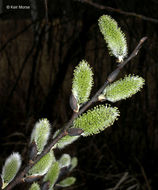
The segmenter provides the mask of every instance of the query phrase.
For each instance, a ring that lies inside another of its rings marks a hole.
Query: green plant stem
[[[57,137],[52,140],[52,142],[46,146],[42,153],[38,156],[37,156],[35,160],[28,163],[28,166],[25,167],[6,188],[3,189],[5,190],[9,190],[11,189],[18,184],[21,183],[25,182],[25,175],[28,173],[29,169],[33,167],[44,155],[48,153],[57,142],[62,138],[68,134],[67,131],[67,130],[72,124],[74,120],[75,119],[90,107],[93,103],[98,102],[98,97],[103,91],[107,85],[115,80],[121,70],[130,60],[136,56],[140,49],[142,45],[147,39],[147,37],[143,37],[139,42],[135,49],[134,50],[128,58],[123,62],[118,65],[118,69],[117,67],[108,77],[107,80],[103,85],[96,93],[86,104],[81,107],[80,111],[76,113],[76,112],[73,113],[71,118],[68,123],[66,123],[61,131]]]

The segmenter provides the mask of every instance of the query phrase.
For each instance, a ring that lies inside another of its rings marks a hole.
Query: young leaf
[[[50,133],[50,125],[48,120],[46,119],[40,119],[42,120],[38,120],[40,121],[36,123],[31,135],[31,139],[30,143],[34,142],[33,141],[35,142],[37,146],[37,149],[38,153],[36,154],[40,154],[43,151],[44,147],[46,144],[48,140]]]
[[[100,105],[101,106],[96,106],[94,109],[86,111],[88,112],[86,113],[85,113],[74,120],[73,125],[74,125],[73,127],[79,128],[83,129],[84,132],[80,135],[85,136],[96,134],[108,127],[112,125],[119,115],[119,112],[117,108],[115,106],[114,108],[107,105],[106,106]]]
[[[60,169],[61,168],[70,166],[71,162],[71,158],[69,154],[63,154],[60,159],[59,162]]]
[[[124,34],[118,26],[116,21],[109,16],[108,15],[104,15],[99,18],[98,22],[100,30],[103,35],[109,49],[110,53],[111,54],[118,58],[119,61],[122,61],[124,57],[128,56],[127,55],[127,46],[126,39]]]
[[[38,183],[33,183],[29,189],[30,190],[40,190],[40,187]]]
[[[67,187],[73,185],[75,183],[76,179],[75,177],[67,177],[67,178],[61,181],[60,181],[58,185],[61,187]]]
[[[44,178],[44,182],[49,181],[49,188],[52,189],[55,183],[59,176],[60,170],[59,163],[58,162],[54,162],[48,171]]]
[[[78,162],[78,161],[77,157],[73,157],[71,160],[71,166],[70,171],[71,171],[77,166]]]
[[[77,100],[77,104],[79,105],[88,101],[90,94],[93,83],[93,73],[88,63],[84,60],[83,59],[75,69],[74,71],[74,75],[72,87],[72,93],[76,100]]]
[[[136,93],[143,87],[144,83],[144,79],[138,76],[130,75],[126,76],[125,77],[125,78],[117,81],[106,87],[103,93],[106,99],[112,102],[115,102],[120,100],[125,99],[130,97]]]
[[[52,151],[51,151],[44,156],[30,169],[28,173],[28,176],[41,176],[45,174],[45,172],[46,174],[52,164],[55,160],[55,159],[54,155]]]
[[[14,178],[19,170],[21,165],[21,157],[19,153],[14,153],[10,155],[6,160],[2,170],[2,176],[1,174],[2,182],[2,189],[6,187]]]
[[[71,136],[67,135],[65,136],[57,142],[55,146],[53,147],[56,148],[63,149],[64,148],[68,145],[72,143],[78,139],[80,137],[78,136]],[[60,131],[61,130],[57,130],[54,135],[53,137],[55,138],[58,134]]]

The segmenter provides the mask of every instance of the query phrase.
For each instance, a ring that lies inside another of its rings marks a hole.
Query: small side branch
[[[117,190],[122,183],[126,180],[128,176],[128,172],[125,172],[124,174],[115,186],[115,187],[110,190]]]
[[[154,18],[149,17],[139,14],[132,12],[128,12],[118,9],[107,6],[101,5],[88,0],[77,0],[75,1],[80,1],[78,2],[89,4],[89,5],[101,10],[105,10],[111,12],[116,12],[116,13],[125,15],[130,16],[136,17],[140,19],[144,20],[158,24],[158,20]]]
[[[104,84],[96,93],[87,104],[83,106],[79,113],[79,115],[81,114],[92,105],[92,103],[96,102],[98,101],[98,97],[108,85],[114,81],[117,77],[123,67],[133,58],[137,55],[139,51],[142,46],[142,45],[147,39],[147,37],[143,37],[139,42],[138,44],[129,57],[123,62],[118,65],[118,69],[117,67],[112,73],[111,72],[107,78],[107,80]]]

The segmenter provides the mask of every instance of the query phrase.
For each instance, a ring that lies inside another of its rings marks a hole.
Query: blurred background
[[[110,72],[116,68],[117,64],[114,57],[109,56],[108,50],[99,29],[97,21],[101,15],[107,14],[116,20],[127,37],[128,49],[129,55],[142,37],[147,36],[148,40],[143,45],[138,55],[130,61],[118,78],[122,77],[127,74],[135,74],[141,76],[145,79],[146,83],[142,91],[138,93],[131,98],[112,105],[118,107],[120,111],[120,118],[114,125],[100,134],[85,138],[81,138],[73,144],[61,151],[56,152],[58,158],[63,152],[78,157],[79,163],[75,171],[71,174],[77,178],[77,182],[71,187],[66,189],[87,190],[91,189],[110,190],[114,190],[118,189],[125,190],[158,190],[158,133],[158,68],[158,1],[156,0],[129,0],[125,1],[121,0],[55,0],[46,2],[46,0],[19,0],[15,1],[11,0],[1,0],[0,5],[0,133],[1,137],[0,150],[0,164],[3,165],[5,158],[13,152],[17,151],[21,153],[24,159],[26,157],[31,131],[36,121],[41,118],[48,118],[52,125],[52,132],[62,127],[71,117],[72,111],[69,105],[69,99],[71,92],[73,70],[80,60],[86,59],[93,69],[94,75],[94,86],[92,91],[92,95],[101,87]],[[15,187],[15,189],[28,189],[28,186],[26,184]],[[27,7],[15,8],[10,5],[22,5]]]

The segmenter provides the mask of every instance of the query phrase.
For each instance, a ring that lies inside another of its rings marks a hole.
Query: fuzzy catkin
[[[118,108],[114,107],[112,107],[109,105],[103,106],[105,105],[100,105],[98,106],[97,106],[91,110],[88,110],[87,113],[85,113],[80,116],[76,119],[75,119],[73,123],[73,127],[80,128],[84,131],[81,135],[83,136],[87,136],[91,135],[96,134],[102,131],[106,128],[110,126],[114,123],[115,119],[116,121],[119,115],[119,111]]]
[[[108,47],[110,54],[111,55],[115,56],[120,61],[122,61],[127,55],[127,46],[126,39],[124,34],[118,26],[116,21],[113,19],[108,15],[104,15],[99,18],[98,23],[100,30],[103,35]]]
[[[121,79],[117,81],[106,87],[103,93],[106,99],[112,102],[114,102],[131,97],[133,95],[136,93],[143,87],[144,83],[144,79],[142,77],[131,75],[127,75],[129,76],[125,76],[124,79]]]
[[[79,105],[88,101],[92,87],[93,83],[93,73],[88,63],[84,60],[82,60],[77,67],[76,67],[74,71],[74,75],[72,83],[72,92],[77,101],[77,102]]]

